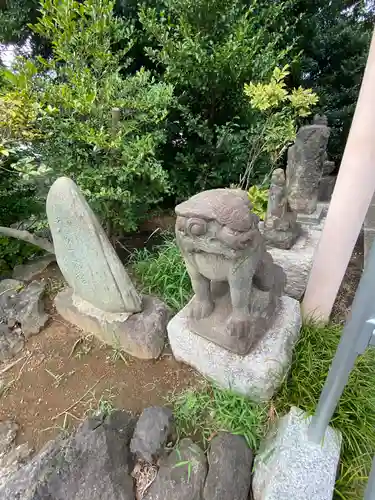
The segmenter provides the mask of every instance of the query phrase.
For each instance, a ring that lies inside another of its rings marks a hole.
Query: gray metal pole
[[[364,498],[364,500],[375,500],[375,456],[372,463],[372,466],[368,482]]]
[[[318,406],[310,424],[308,433],[311,440],[316,443],[321,443],[328,425],[333,415],[358,355],[362,353],[370,344],[375,326],[375,244],[373,244],[370,252],[369,257],[352,305],[351,316],[344,328],[340,342],[319,400]]]
[[[121,112],[120,108],[112,108],[112,113],[111,111],[112,119],[112,133],[115,137],[118,127],[118,125],[121,119]]]

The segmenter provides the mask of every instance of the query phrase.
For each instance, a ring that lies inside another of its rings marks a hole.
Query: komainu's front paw
[[[198,320],[209,316],[212,312],[214,308],[214,303],[210,300],[199,300],[196,298],[194,298],[191,303],[189,307],[189,316],[194,319]]]
[[[251,326],[251,319],[249,313],[243,313],[233,312],[229,318],[227,324],[227,328],[230,335],[238,338],[242,338],[249,335]]]

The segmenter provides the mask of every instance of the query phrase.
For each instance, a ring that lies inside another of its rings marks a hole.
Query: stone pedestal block
[[[297,218],[297,222],[303,225],[319,225],[321,221],[324,216],[325,210],[325,204],[323,203],[318,203],[315,211],[310,214],[300,213],[298,213]]]
[[[313,263],[314,254],[319,242],[321,235],[321,231],[306,227],[303,232],[291,249],[266,248],[272,256],[275,263],[282,267],[286,275],[286,281],[285,294],[298,300],[302,298],[306,288],[308,279]]]
[[[151,359],[159,357],[163,349],[165,341],[166,327],[169,317],[169,309],[164,303],[155,297],[143,296],[141,313],[111,313],[103,311],[73,294],[72,290],[68,288],[60,292],[55,299],[55,305],[58,312],[63,318],[86,332],[95,334],[99,339],[108,344],[121,349],[133,356],[143,359]]]
[[[283,295],[280,300],[274,322],[251,352],[244,356],[232,352],[196,334],[190,329],[187,315],[189,308],[189,304],[171,319],[167,327],[170,345],[175,358],[195,368],[203,375],[219,385],[259,401],[265,401],[270,399],[278,388],[290,364],[294,345],[299,335],[301,323],[300,305],[296,300]]]
[[[329,427],[321,444],[312,443],[308,438],[307,434],[310,418],[300,409],[292,407],[289,414],[281,418],[262,444],[255,460],[253,484],[253,494],[254,500],[332,500],[333,493],[340,453],[341,441],[341,434]]]

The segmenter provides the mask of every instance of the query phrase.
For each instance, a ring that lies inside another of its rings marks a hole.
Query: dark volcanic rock
[[[9,328],[6,324],[0,323],[0,362],[5,361],[15,356],[19,352],[21,351],[24,345],[24,338],[21,329],[18,327],[13,328]]]
[[[144,498],[144,500],[203,500],[203,491],[204,483],[207,472],[207,460],[202,450],[189,439],[183,439],[171,454],[162,463],[157,477]]]
[[[253,455],[251,450],[243,437],[226,433],[221,433],[212,440],[208,454],[209,470],[206,481],[204,491],[204,500],[247,500],[249,493],[251,481],[251,471],[253,459]]]
[[[125,412],[117,412],[109,418],[105,419],[98,417],[85,421],[73,436],[65,440],[59,439],[51,442],[25,466],[10,477],[3,488],[0,488],[0,498],[10,500],[134,500],[135,496],[131,472],[133,468],[133,460],[128,446],[131,434],[134,428],[134,420]]]
[[[5,279],[0,282],[0,322],[12,327],[16,324],[20,324],[23,334],[26,338],[39,332],[49,318],[44,311],[44,306],[42,297],[46,286],[42,283],[34,281],[27,285],[20,281],[9,279]]]
[[[174,433],[174,419],[171,409],[160,407],[151,407],[145,409],[142,413],[137,423],[133,438],[131,441],[130,450],[135,454],[137,459],[144,460],[148,462],[156,462],[160,456],[165,455],[165,447],[169,438]]]

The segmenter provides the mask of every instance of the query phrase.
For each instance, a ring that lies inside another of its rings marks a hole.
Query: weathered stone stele
[[[286,180],[284,171],[279,168],[274,171],[272,175],[268,201],[267,211],[264,226],[263,234],[267,243],[278,248],[288,249],[292,247],[300,233],[300,226],[296,223],[297,214],[289,209],[286,186]]]
[[[79,189],[72,180],[66,177],[61,177],[55,181],[50,190],[47,199],[47,214],[53,240],[57,262],[67,282],[76,295],[95,306],[103,311],[117,313],[129,313],[141,311],[141,300],[123,266],[100,224]]]
[[[294,146],[289,147],[288,154],[288,159],[286,175],[287,179],[287,187],[289,204],[292,210],[298,213],[312,214],[316,209],[319,189],[319,183],[322,175],[324,163],[326,159],[326,149],[330,133],[330,129],[327,125],[327,119],[324,117],[316,116],[312,125],[303,126],[298,130]]]
[[[78,188],[72,180],[64,177],[57,180],[50,189],[47,200],[47,213],[55,249],[57,263],[70,287],[57,294],[54,301],[58,313],[68,321],[89,333],[93,333],[106,343],[121,349],[129,354],[142,359],[153,359],[159,357],[164,346],[169,311],[166,305],[157,298],[145,296],[141,299],[101,226]]]
[[[332,174],[335,169],[335,161],[328,161],[326,154],[326,158],[323,164],[322,178],[321,178],[319,186],[319,192],[318,197],[319,201],[328,202],[331,200],[337,177],[338,176]]]
[[[195,295],[189,306],[192,330],[225,348],[244,356],[257,342],[273,321],[278,300],[284,288],[285,276],[281,268],[275,265],[270,254],[266,252],[264,240],[259,231],[257,216],[251,212],[251,204],[245,191],[234,189],[218,189],[201,192],[176,207],[176,239],[185,261]]]

